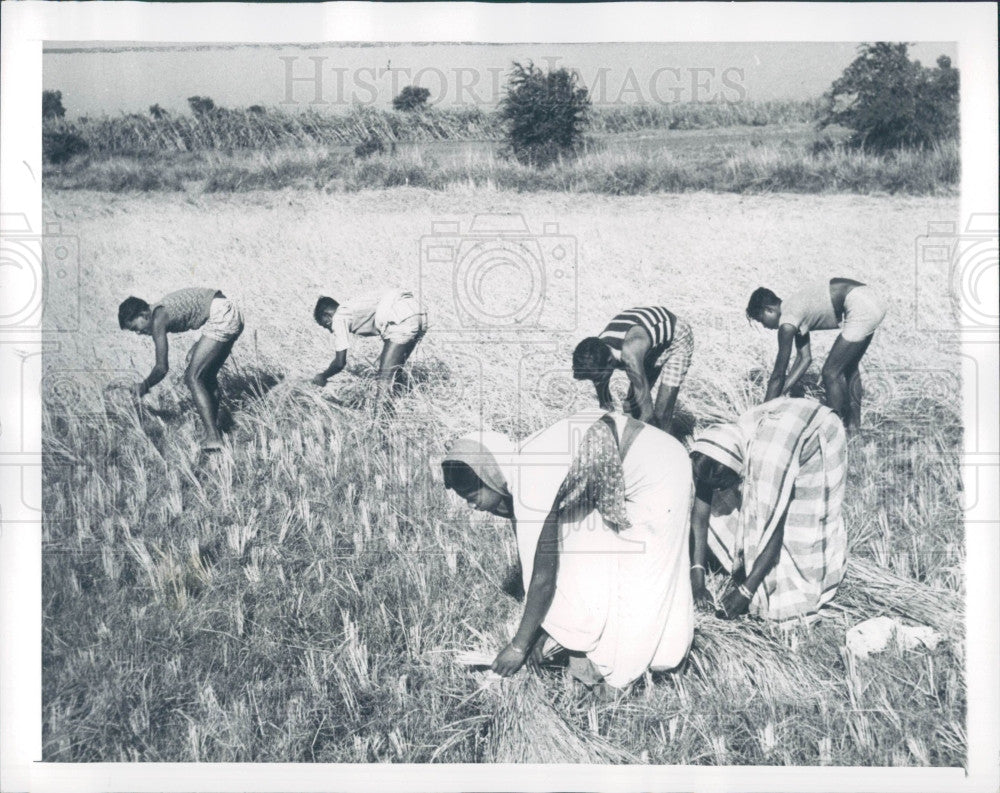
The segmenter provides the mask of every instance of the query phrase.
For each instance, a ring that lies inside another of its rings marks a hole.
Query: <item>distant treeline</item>
[[[86,151],[93,155],[131,155],[161,152],[186,152],[246,149],[267,149],[365,144],[373,141],[385,144],[400,142],[501,140],[504,132],[497,112],[476,107],[464,109],[427,108],[416,112],[384,110],[359,105],[346,114],[324,114],[313,111],[292,114],[282,110],[255,106],[245,109],[212,108],[191,114],[171,113],[154,104],[149,113],[70,120],[61,117],[45,118],[43,129],[48,160],[60,161],[50,156],[71,140],[77,154]],[[686,103],[595,108],[591,111],[588,131],[592,134],[632,132],[647,129],[702,129],[731,126],[761,126],[815,121],[821,103],[817,100],[725,103]]]

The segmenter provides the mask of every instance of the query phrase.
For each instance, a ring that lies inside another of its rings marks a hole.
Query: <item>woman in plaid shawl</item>
[[[841,512],[846,466],[846,438],[841,420],[828,408],[808,399],[779,398],[747,411],[734,423],[710,427],[697,438],[691,455],[696,491],[691,521],[693,538],[691,581],[697,606],[704,608],[713,604],[705,585],[706,548],[732,576],[719,608],[719,615],[728,619],[747,612],[764,619],[781,620],[813,613],[833,597],[846,572],[847,539]]]
[[[683,661],[693,638],[693,602],[686,573],[691,492],[690,465],[682,445],[664,432],[627,417],[588,410],[562,420],[517,445],[497,433],[478,433],[456,441],[442,463],[445,484],[476,509],[511,519],[515,532],[526,594],[523,615],[512,641],[498,654],[492,669],[503,675],[514,674],[527,660],[533,667],[558,647],[570,651],[570,671],[585,683],[624,687],[650,667],[669,669]]]

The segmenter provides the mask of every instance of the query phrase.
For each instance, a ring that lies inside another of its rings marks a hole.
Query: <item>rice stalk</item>
[[[493,713],[486,731],[486,762],[505,763],[635,763],[638,759],[625,749],[615,747],[599,736],[567,721],[549,702],[549,695],[540,679],[532,674],[521,674],[486,690],[493,707]]]
[[[960,639],[964,632],[964,602],[956,592],[931,587],[923,583],[896,575],[887,569],[863,558],[853,557],[848,562],[847,579],[838,591],[836,601],[840,606],[866,617],[877,616],[881,609],[886,609],[901,617],[931,626],[953,639]]]

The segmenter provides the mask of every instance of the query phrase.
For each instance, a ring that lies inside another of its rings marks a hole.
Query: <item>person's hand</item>
[[[525,663],[528,653],[514,646],[513,643],[509,643],[497,656],[491,668],[491,670],[504,677],[510,676],[517,672]]]
[[[711,613],[715,611],[715,605],[713,597],[707,588],[705,582],[705,573],[703,569],[699,568],[692,568],[690,575],[695,608],[701,611]]]
[[[749,593],[743,585],[738,585],[730,588],[721,601],[719,611],[716,612],[716,616],[723,619],[733,619],[748,612],[751,600],[751,597],[746,597]]]
[[[546,633],[540,632],[541,634],[530,647],[527,657],[527,665],[530,670],[537,674],[541,674],[541,668],[544,658],[543,651],[545,643],[545,639]]]
[[[322,388],[327,384],[328,378],[324,374],[320,373],[311,378],[311,382],[312,384]]]

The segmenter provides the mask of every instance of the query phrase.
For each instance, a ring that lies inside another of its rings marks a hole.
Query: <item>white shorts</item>
[[[418,342],[426,332],[427,326],[427,316],[426,311],[417,299],[407,292],[394,300],[387,312],[393,318],[385,324],[381,333],[382,340],[392,343],[404,345]]]
[[[853,288],[846,296],[844,302],[844,318],[840,333],[847,342],[860,342],[871,336],[884,318],[886,313],[886,307],[876,291],[871,286],[859,286]]]
[[[215,341],[226,343],[234,341],[239,337],[245,327],[242,315],[236,304],[227,298],[216,297],[212,302],[210,308],[209,318],[201,328],[202,335]]]

